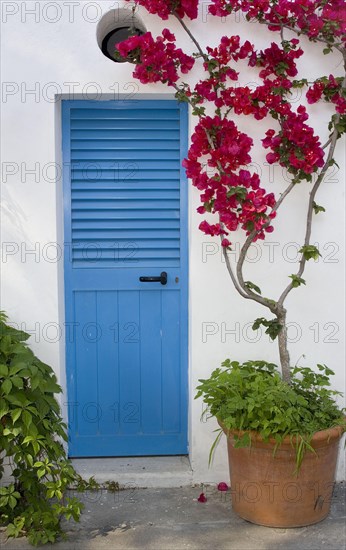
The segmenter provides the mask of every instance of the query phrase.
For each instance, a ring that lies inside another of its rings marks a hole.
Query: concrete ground
[[[335,550],[344,550],[346,546],[346,514],[345,510],[346,488],[345,483],[337,485],[334,493],[330,516],[324,521],[312,526],[296,529],[275,529],[256,526],[237,517],[232,511],[229,494],[217,491],[216,487],[206,487],[207,503],[198,503],[197,498],[201,491],[200,487],[162,488],[139,489],[135,487],[113,493],[103,490],[79,495],[86,505],[79,524],[70,523],[66,525],[68,540],[55,544],[53,550],[104,550],[117,549],[178,550],[182,549],[197,550],[292,550],[318,550],[322,549]],[[25,539],[5,540],[2,533],[1,550],[25,550],[31,548]]]

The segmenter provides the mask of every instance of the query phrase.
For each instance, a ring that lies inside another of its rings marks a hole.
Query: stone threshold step
[[[132,457],[110,458],[75,458],[71,459],[73,465],[77,472],[86,480],[93,476],[97,482],[102,483],[109,481],[119,482],[120,487],[153,488],[171,488],[184,486],[188,486],[192,484],[192,470],[188,456],[163,456],[154,457]]]

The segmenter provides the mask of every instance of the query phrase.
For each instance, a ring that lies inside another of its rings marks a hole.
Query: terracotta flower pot
[[[256,432],[251,433],[252,447],[234,448],[234,435],[243,432],[228,432],[219,422],[227,436],[233,510],[245,520],[264,526],[284,528],[300,527],[316,523],[324,519],[329,513],[334,484],[339,442],[344,428],[336,427],[315,433],[310,444],[317,452],[306,451],[299,473],[295,474],[296,457],[295,448],[291,443],[290,438],[286,437],[274,456],[275,441],[264,442]]]

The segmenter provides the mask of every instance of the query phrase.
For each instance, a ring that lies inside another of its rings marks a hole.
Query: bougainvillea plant
[[[224,17],[234,12],[242,12],[246,20],[267,26],[269,39],[267,48],[259,51],[250,40],[242,41],[238,35],[224,35],[217,45],[202,48],[188,26],[188,21],[198,17],[198,0],[137,0],[133,9],[139,5],[164,20],[174,17],[190,38],[192,51],[187,53],[178,47],[175,35],[168,29],[164,29],[161,35],[155,38],[148,32],[140,36],[132,36],[117,46],[119,55],[135,64],[134,74],[143,84],[160,82],[175,89],[177,98],[190,104],[197,120],[187,158],[184,163],[187,175],[200,193],[201,204],[197,211],[206,217],[198,226],[202,233],[220,238],[227,268],[237,291],[243,298],[255,301],[268,309],[274,317],[270,319],[260,318],[254,322],[253,329],[263,325],[272,339],[278,338],[283,380],[291,381],[290,359],[287,344],[287,333],[285,300],[293,289],[305,283],[303,276],[307,261],[319,258],[319,249],[310,242],[313,216],[325,211],[315,200],[317,192],[328,170],[335,162],[333,157],[337,141],[346,129],[346,8],[343,0],[210,0],[209,13],[216,17]],[[279,297],[265,299],[256,283],[244,280],[243,269],[247,253],[251,244],[272,232],[280,206],[300,183],[309,186],[309,198],[306,219],[305,235],[300,251],[301,256],[297,272],[290,276],[290,281]],[[267,119],[269,127],[263,136],[262,142],[268,164],[277,163],[287,171],[290,181],[286,189],[278,196],[265,190],[266,183],[251,170],[253,139],[237,126],[238,115],[260,120]],[[336,51],[341,57],[340,76],[324,75],[312,82],[298,76],[297,62],[304,54],[302,46],[307,40],[321,48],[321,55]],[[310,124],[307,106],[320,101],[329,102],[331,109],[328,139],[323,143]],[[258,85],[250,87],[239,85],[238,62],[245,63],[257,73]],[[232,234],[240,230],[245,231],[245,239],[236,265],[232,265],[229,254],[234,240]],[[198,64],[204,71],[203,78],[193,86],[184,82],[184,77]],[[301,104],[291,100],[294,88],[302,91]]]

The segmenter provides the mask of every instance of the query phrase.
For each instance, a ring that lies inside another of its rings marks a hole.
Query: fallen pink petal
[[[201,493],[197,500],[199,500],[197,501],[203,503],[207,502],[207,499],[204,493]]]
[[[228,491],[229,487],[228,487],[227,483],[223,482],[220,482],[217,487],[219,491],[224,491],[222,492]]]

